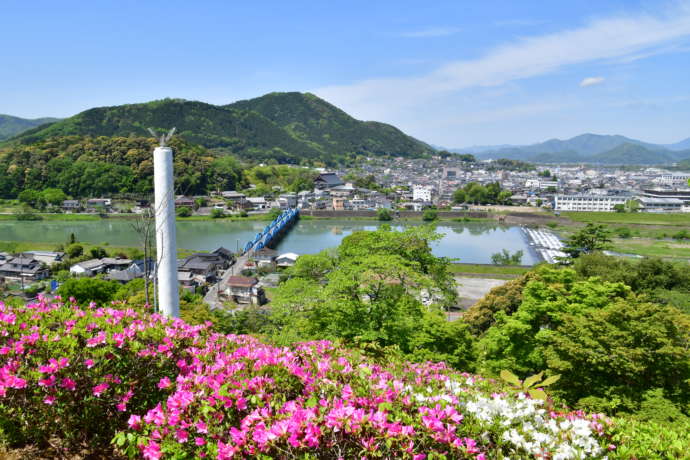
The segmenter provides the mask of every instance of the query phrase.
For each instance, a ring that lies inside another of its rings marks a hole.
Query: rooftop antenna
[[[179,299],[177,269],[177,255],[174,200],[173,151],[167,144],[175,133],[174,126],[168,133],[160,136],[152,129],[148,128],[149,133],[159,141],[159,146],[154,149],[154,206],[157,256],[155,274],[157,281],[156,286],[158,293],[157,298],[161,313],[166,316],[175,318],[179,317]]]

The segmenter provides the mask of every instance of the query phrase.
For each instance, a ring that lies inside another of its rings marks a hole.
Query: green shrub
[[[377,212],[377,217],[379,221],[390,221],[393,219],[389,210],[385,208],[380,208]]]
[[[438,214],[436,210],[432,209],[426,209],[423,213],[421,218],[425,221],[433,221],[437,219],[438,218]]]
[[[188,207],[184,206],[177,208],[176,215],[179,217],[190,217],[192,214],[192,209]]]

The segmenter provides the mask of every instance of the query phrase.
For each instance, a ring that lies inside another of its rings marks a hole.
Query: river
[[[436,255],[459,259],[467,263],[490,263],[491,255],[504,249],[512,251],[524,250],[523,264],[529,265],[539,262],[538,258],[532,251],[525,236],[519,227],[480,222],[457,223],[444,221],[437,225],[437,231],[444,234],[443,238],[433,244],[433,251]],[[106,219],[99,221],[0,221],[0,241],[14,241],[48,243],[65,243],[73,232],[79,241],[95,244],[132,247],[138,245],[138,237],[127,220]],[[191,250],[210,251],[222,246],[235,251],[265,227],[266,222],[256,221],[188,221],[177,223],[177,235],[178,247]],[[377,221],[317,220],[303,220],[298,222],[276,248],[280,252],[294,252],[300,254],[315,253],[327,248],[336,247],[344,237],[357,230],[373,230],[382,223]],[[421,224],[417,223],[404,223],[405,226]],[[401,230],[400,224],[393,227]]]

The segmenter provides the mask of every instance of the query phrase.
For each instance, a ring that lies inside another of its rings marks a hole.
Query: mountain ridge
[[[75,135],[102,136],[147,136],[146,128],[166,129],[176,125],[179,135],[188,141],[209,148],[259,161],[275,160],[282,163],[322,162],[332,164],[348,157],[359,155],[387,155],[417,157],[427,155],[435,151],[430,146],[385,123],[357,120],[338,108],[311,93],[271,93],[255,98],[222,105],[179,99],[164,99],[144,103],[92,108],[66,119],[44,126],[35,127],[8,140],[4,144],[29,144],[55,137]]]
[[[35,127],[60,120],[57,118],[46,117],[33,119],[28,119],[5,114],[0,114],[0,141],[8,139]]]
[[[640,164],[644,165],[659,164],[670,164],[690,156],[690,138],[674,144],[665,145],[649,143],[619,135],[606,135],[586,133],[567,139],[551,139],[536,144],[517,146],[504,146],[500,148],[487,148],[475,154],[480,159],[496,159],[501,158],[542,163],[578,163],[582,162],[602,164]],[[464,153],[464,149],[451,149],[457,153]]]

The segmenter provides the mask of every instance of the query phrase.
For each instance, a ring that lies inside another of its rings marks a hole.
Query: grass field
[[[649,257],[659,257],[667,259],[690,260],[690,243],[685,243],[669,240],[656,240],[645,238],[637,238],[633,239],[614,239],[612,250],[623,253],[636,254]]]
[[[566,217],[576,222],[589,223],[620,224],[650,225],[669,226],[679,226],[690,227],[690,213],[682,214],[632,213],[598,212],[562,212],[561,216]]]
[[[480,264],[473,264],[455,263],[451,265],[451,271],[454,273],[475,274],[488,275],[521,275],[531,270],[531,267],[511,266],[488,265]]]

